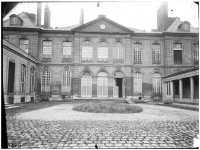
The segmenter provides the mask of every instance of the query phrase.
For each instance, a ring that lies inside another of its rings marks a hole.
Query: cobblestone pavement
[[[71,105],[59,105],[35,111],[23,113],[19,116],[7,118],[7,126],[9,143],[16,143],[15,148],[49,148],[47,149],[56,148],[62,149],[65,148],[95,148],[95,144],[100,148],[193,148],[193,139],[199,132],[199,127],[198,112],[180,109],[160,107],[154,106],[155,107],[140,105],[147,110],[140,114],[141,117],[131,118],[131,115],[133,116],[137,114],[125,114],[122,119],[121,114],[115,114],[116,118],[113,117],[114,114],[98,114],[99,118],[89,118],[95,113],[82,113],[73,111],[70,109],[66,109],[66,115],[60,116],[63,112],[57,114],[58,120],[55,119],[56,114],[52,115],[54,113],[59,110],[64,110],[63,108],[71,108]],[[168,118],[161,115],[159,120],[156,112],[159,108],[162,111],[172,110],[164,113],[168,113]],[[147,117],[150,112],[151,119],[142,118],[146,113]],[[41,114],[45,115],[41,119],[36,117]],[[81,115],[74,117],[78,114],[84,114],[85,119]],[[46,114],[47,119],[43,118]],[[163,116],[166,120],[161,119]],[[121,120],[117,118],[121,116]],[[104,116],[103,119],[99,116]],[[173,119],[170,120],[170,115]],[[80,120],[77,119],[79,116]],[[48,119],[52,117],[53,119]]]

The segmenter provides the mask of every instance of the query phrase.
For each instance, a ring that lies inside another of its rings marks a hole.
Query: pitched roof
[[[54,28],[54,30],[63,30],[70,31],[75,28],[81,25],[79,24],[75,25],[73,25],[64,27]]]
[[[169,32],[184,32],[182,31],[178,28],[178,27],[184,22],[179,19],[181,18],[176,18],[176,19],[166,31]],[[195,27],[190,26],[190,32],[195,33],[199,33],[199,32],[198,28],[193,28]]]
[[[10,25],[10,19],[8,19],[4,21],[3,22],[3,27],[12,27],[10,26],[14,27],[18,27],[29,28],[38,28],[32,21],[29,17],[27,13],[26,12],[23,12],[17,16],[23,21],[23,22],[21,26],[17,25]]]

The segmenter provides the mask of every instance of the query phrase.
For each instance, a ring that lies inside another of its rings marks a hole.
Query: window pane
[[[92,60],[92,54],[93,56],[92,51],[92,47],[88,46],[83,46],[82,49],[82,59],[85,60]]]
[[[152,62],[155,63],[160,63],[160,44],[153,44],[152,47]]]
[[[51,41],[43,41],[43,54],[46,55],[51,55]]]
[[[134,63],[141,63],[141,52],[142,44],[140,43],[136,44],[134,44],[134,50],[133,55],[134,53],[133,59],[134,57]]]
[[[20,48],[26,52],[28,53],[28,46],[29,40],[27,39],[20,39],[19,43],[20,41]]]
[[[180,50],[174,50],[174,63],[182,63],[182,51]]]

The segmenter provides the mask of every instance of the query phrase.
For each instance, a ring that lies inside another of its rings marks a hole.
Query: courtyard
[[[68,102],[48,102],[30,103],[18,104],[20,108],[6,110],[8,140],[9,144],[15,143],[15,147],[11,148],[22,148],[26,149],[31,148],[49,148],[47,149],[56,148],[62,149],[71,148],[81,148],[79,149],[90,148],[95,149],[95,145],[99,148],[193,148],[193,139],[199,134],[199,112],[190,110],[155,105],[145,104],[135,104],[143,108],[142,113],[124,114],[94,113],[80,112],[72,110],[73,106],[87,101],[70,101]]]

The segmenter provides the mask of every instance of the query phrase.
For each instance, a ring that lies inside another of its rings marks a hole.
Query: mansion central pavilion
[[[171,97],[175,102],[195,103],[199,103],[199,76],[198,72],[199,60],[199,33],[198,28],[193,28],[188,21],[182,21],[177,17],[168,17],[168,3],[163,3],[157,11],[157,28],[149,32],[128,27],[123,26],[109,19],[104,15],[99,15],[97,19],[91,21],[86,23],[83,22],[83,10],[81,13],[80,24],[61,28],[50,28],[51,12],[47,4],[44,11],[44,25],[41,25],[41,3],[37,3],[37,15],[23,11],[20,15],[12,14],[8,20],[3,21],[3,79],[4,97],[6,103],[16,103],[47,99],[51,100],[55,99],[70,98],[126,98],[132,96],[141,96],[145,98],[163,97]]]

